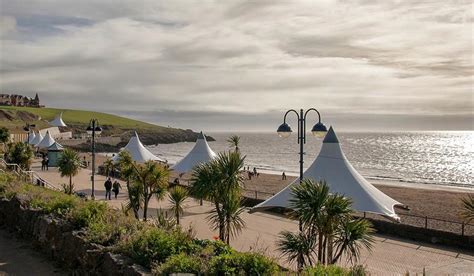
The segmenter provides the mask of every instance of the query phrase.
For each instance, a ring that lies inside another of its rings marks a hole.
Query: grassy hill
[[[190,142],[195,141],[197,137],[197,133],[187,130],[165,127],[106,113],[90,111],[50,108],[13,107],[9,106],[0,106],[0,126],[5,126],[13,132],[18,132],[22,130],[26,123],[35,124],[38,129],[49,127],[48,122],[54,119],[56,115],[63,112],[63,120],[68,125],[67,130],[76,133],[84,133],[89,123],[90,119],[94,118],[98,120],[104,131],[102,136],[121,136],[124,144],[128,139],[134,130],[138,132],[144,144],[170,143],[187,141]]]

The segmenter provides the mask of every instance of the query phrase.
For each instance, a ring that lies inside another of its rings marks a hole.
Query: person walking
[[[113,184],[112,191],[114,192],[115,198],[116,200],[119,193],[119,190],[122,188],[120,184],[116,179]]]
[[[49,170],[49,159],[46,155],[45,160],[45,166],[46,170]]]
[[[283,172],[282,175],[282,180],[286,180],[287,178],[285,172]]]
[[[41,170],[44,171],[45,169],[45,159],[43,156],[43,159],[41,161]]]
[[[110,178],[110,177],[105,181],[104,186],[106,190],[105,197],[106,201],[107,199],[108,197],[108,200],[111,200],[111,196],[112,182]]]

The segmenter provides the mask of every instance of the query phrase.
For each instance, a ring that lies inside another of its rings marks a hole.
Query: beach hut
[[[36,134],[34,139],[32,140],[31,145],[36,146],[42,141],[44,137],[43,136],[40,131],[39,133],[38,131],[38,134]]]
[[[35,146],[38,147],[41,151],[42,149],[46,150],[52,145],[56,142],[55,141],[52,137],[49,131],[47,131],[45,137]]]
[[[54,120],[50,121],[49,124],[54,127],[65,127],[67,126],[64,122],[62,118],[62,114],[63,114],[62,112],[56,116]]]
[[[195,144],[191,151],[182,159],[170,168],[180,173],[185,173],[190,171],[197,165],[208,162],[216,157],[216,155],[209,146],[206,139],[204,134],[201,132],[199,135]]]
[[[35,145],[33,144],[35,137],[36,139],[36,135],[34,131],[33,131],[31,132],[30,132],[28,137],[27,139],[28,141],[26,142],[30,145]]]
[[[54,144],[47,148],[47,154],[49,162],[49,166],[53,167],[57,167],[58,161],[64,150],[63,146],[56,142]]]
[[[391,219],[399,221],[399,218],[394,210],[394,205],[404,205],[386,195],[371,184],[361,175],[352,166],[345,156],[341,148],[337,136],[331,126],[324,140],[320,153],[310,167],[304,173],[303,178],[318,181],[325,180],[330,188],[330,192],[341,194],[352,199],[352,208],[357,211],[374,213],[382,215]],[[254,211],[275,207],[289,207],[289,201],[291,197],[291,188],[296,185],[299,185],[299,178],[298,178],[274,196],[259,204],[251,210]]]
[[[147,149],[144,147],[139,138],[137,133],[135,132],[133,136],[130,139],[128,143],[122,150],[129,152],[133,160],[139,163],[143,163],[150,160],[161,162],[166,162],[153,154]],[[111,159],[116,163],[119,159],[119,155],[117,155]]]

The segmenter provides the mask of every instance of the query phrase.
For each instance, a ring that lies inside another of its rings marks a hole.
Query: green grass
[[[0,106],[0,109],[14,111],[25,111],[41,117],[41,119],[49,121],[55,118],[55,116],[61,112],[63,112],[63,120],[68,124],[88,124],[90,119],[94,118],[99,120],[100,124],[105,125],[109,125],[126,129],[133,129],[137,128],[142,129],[153,129],[160,128],[167,129],[167,128],[144,122],[139,121],[110,114],[98,112],[79,110],[62,109],[52,108],[42,108],[22,107]]]

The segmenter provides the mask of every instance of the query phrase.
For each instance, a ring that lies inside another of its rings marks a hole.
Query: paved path
[[[363,251],[360,264],[365,265],[373,275],[392,275],[409,273],[422,273],[424,267],[428,273],[438,275],[454,274],[463,275],[474,275],[474,254],[444,247],[379,235],[375,236],[376,241],[372,252]],[[297,231],[297,223],[284,217],[264,212],[255,214],[244,213],[243,218],[246,223],[246,227],[238,237],[231,241],[231,245],[238,250],[243,251],[251,250],[264,252],[265,254],[275,258],[281,264],[288,265],[284,259],[280,257],[276,247],[279,232],[286,230]],[[197,237],[205,239],[211,239],[217,235],[217,231],[212,231],[206,218],[212,206],[205,201],[202,207],[196,200],[188,199],[185,203],[185,213],[181,221],[184,227],[192,226],[196,232]],[[83,170],[73,179],[76,184],[76,190],[90,194],[90,171]],[[56,168],[46,172],[39,172],[42,177],[52,183],[65,183],[68,179],[59,177]],[[169,206],[168,199],[159,202],[155,200],[151,202],[149,214],[154,215],[159,208],[166,210]],[[96,198],[102,201],[105,193],[103,185],[106,177],[98,176],[96,182]],[[119,207],[126,198],[126,193],[121,193],[117,200],[108,201],[112,206]],[[33,169],[39,169],[34,165]],[[340,265],[346,265],[345,261]]]
[[[31,246],[26,241],[17,239],[10,233],[5,230],[0,230],[0,276],[7,275],[27,276],[34,275],[42,276],[51,275],[66,275],[52,265],[53,264],[40,253],[31,248]]]

